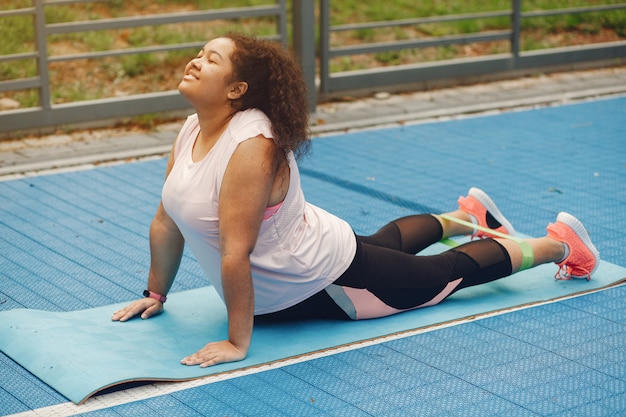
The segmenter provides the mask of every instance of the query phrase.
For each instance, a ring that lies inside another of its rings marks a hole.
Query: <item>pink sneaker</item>
[[[493,201],[488,196],[485,192],[477,188],[473,187],[469,190],[467,197],[460,197],[458,200],[459,208],[469,214],[473,219],[473,223],[483,227],[489,228],[498,232],[511,235],[515,233],[513,227],[510,223],[501,213]],[[471,238],[479,237],[483,238],[487,237],[492,238],[497,236],[480,230],[475,230]]]
[[[547,227],[548,237],[566,244],[569,248],[569,254],[560,262],[554,262],[560,267],[555,276],[556,279],[568,280],[572,278],[583,278],[589,280],[599,264],[600,258],[599,252],[592,243],[587,232],[581,222],[573,216],[562,211],[557,217],[556,223],[550,223]]]

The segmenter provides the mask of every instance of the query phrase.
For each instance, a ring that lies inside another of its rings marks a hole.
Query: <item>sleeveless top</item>
[[[263,220],[254,249],[250,256],[255,302],[254,314],[266,314],[290,307],[322,290],[337,279],[349,266],[356,254],[356,238],[349,224],[343,220],[305,201],[300,182],[300,176],[294,155],[290,152],[287,156],[290,173],[290,185],[284,201]],[[235,114],[224,132],[210,151],[201,161],[192,162],[192,149],[200,129],[197,115],[190,116],[181,129],[174,150],[174,165],[162,189],[162,203],[167,213],[177,225],[190,249],[220,296],[224,300],[221,279],[221,264],[219,246],[219,227],[218,208],[220,187],[228,162],[240,142],[262,135],[270,140],[273,136],[270,121],[264,113],[256,109],[250,109]]]

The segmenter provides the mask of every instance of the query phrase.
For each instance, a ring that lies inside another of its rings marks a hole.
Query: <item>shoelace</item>
[[[571,272],[572,268],[564,264],[560,265],[554,277],[557,280],[571,280],[573,276]],[[576,277],[585,278],[588,282],[591,278],[590,271],[583,269],[580,271],[584,272],[584,275],[575,275]]]

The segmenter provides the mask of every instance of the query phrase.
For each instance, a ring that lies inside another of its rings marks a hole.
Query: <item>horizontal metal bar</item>
[[[234,19],[244,17],[257,17],[279,15],[281,9],[277,6],[256,6],[258,7],[232,8],[204,11],[163,14],[164,15],[151,15],[132,17],[102,19],[91,21],[84,21],[53,24],[45,26],[47,34],[71,33],[91,31],[121,29],[134,27],[149,26],[168,24],[175,24],[225,19]]]
[[[499,11],[479,13],[473,13],[453,15],[435,16],[420,18],[404,19],[363,23],[348,24],[331,26],[328,30],[334,32],[369,29],[378,29],[387,27],[419,25],[423,24],[442,23],[455,21],[485,19],[492,18],[507,17],[511,16],[512,11],[507,10],[505,11]],[[564,14],[570,14],[619,10],[626,8],[626,3],[619,4],[573,8],[526,12],[522,13],[522,17],[529,17],[527,18]]]
[[[98,0],[50,0],[46,0],[44,4],[44,6],[55,6],[72,4],[85,3],[93,3]]]
[[[35,108],[12,110],[0,112],[0,132],[25,130],[46,127],[63,126],[90,121],[126,118],[142,114],[158,113],[181,110],[191,109],[190,105],[176,90],[167,92],[137,95],[125,97],[68,103],[54,106],[50,109]]]
[[[546,49],[538,51],[526,52],[514,59],[511,54],[502,54],[485,57],[467,58],[407,65],[334,73],[329,76],[323,92],[330,93],[341,91],[358,90],[381,86],[398,85],[451,78],[450,79],[516,71],[572,65],[592,61],[626,60],[626,41],[619,41],[610,43],[570,47]]]
[[[390,42],[350,46],[334,48],[329,50],[329,58],[341,56],[381,52],[404,49],[419,48],[457,44],[466,44],[476,42],[484,42],[497,40],[510,39],[511,35],[511,31],[493,31],[495,32],[482,33],[470,35],[466,34],[460,35],[443,36],[425,39]]]
[[[200,42],[196,42],[167,45],[160,45],[137,48],[132,48],[95,52],[91,52],[79,54],[52,56],[48,58],[48,62],[58,62],[85,59],[99,59],[109,57],[128,55],[139,54],[165,52],[195,48],[200,49],[206,44],[205,40]],[[280,35],[274,35],[272,36],[260,37],[258,38],[276,41],[282,40]]]
[[[406,65],[345,72],[333,73],[329,77],[325,92],[330,93],[347,90],[358,90],[373,87],[395,85],[458,77],[462,74],[464,76],[469,76],[491,72],[507,71],[513,67],[513,57],[509,54],[501,54],[489,57],[466,58]]]
[[[195,48],[199,49],[203,47],[206,42],[198,42],[170,45],[164,45],[136,48],[132,48],[95,52],[76,54],[53,56],[49,57],[48,62],[58,62],[85,59],[97,59],[109,57],[135,54],[164,52]]]
[[[7,91],[14,91],[30,89],[35,88],[39,88],[41,85],[41,81],[39,77],[32,77],[28,78],[23,78],[14,80],[4,81],[0,81],[0,92]]]
[[[0,62],[6,61],[10,61],[28,59],[35,59],[39,57],[38,52],[27,52],[23,53],[20,53],[8,55],[4,55],[0,56]]]
[[[350,24],[332,26],[328,29],[333,32],[356,30],[386,28],[384,27],[404,26],[426,24],[478,19],[487,18],[509,17],[512,11],[508,10],[506,11],[499,11],[480,13],[473,13],[453,15],[437,16],[418,18],[374,22]]]
[[[554,48],[524,52],[520,54],[519,62],[516,62],[516,68],[522,69],[535,68],[546,66],[566,65],[590,61],[612,60],[613,59],[626,61],[626,41],[618,41],[599,44],[580,45],[569,47]]]
[[[32,7],[30,8],[25,8],[8,10],[4,10],[0,11],[0,18],[17,16],[24,15],[31,15],[35,13],[36,9]]]
[[[617,4],[596,6],[583,7],[547,10],[526,12],[522,12],[522,18],[531,18],[551,16],[557,15],[576,14],[584,13],[601,12],[612,11],[617,10],[626,9],[626,3]]]

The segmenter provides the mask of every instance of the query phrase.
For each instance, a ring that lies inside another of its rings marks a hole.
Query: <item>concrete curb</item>
[[[453,108],[443,108],[427,111],[406,113],[394,115],[386,115],[358,120],[350,120],[314,126],[310,129],[314,135],[329,134],[369,128],[382,125],[403,124],[424,120],[484,113],[496,110],[500,111],[538,106],[545,106],[605,97],[618,97],[626,94],[626,85],[614,88],[592,89],[566,93],[501,101],[492,103],[481,103]]]
[[[346,132],[458,117],[542,106],[558,105],[593,99],[626,96],[626,66],[609,69],[572,73],[564,73],[556,76],[511,80],[400,95],[382,94],[380,98],[355,100],[347,103],[331,103],[320,105],[317,112],[311,115],[311,132],[313,137],[340,134]],[[87,169],[106,164],[122,163],[126,161],[166,156],[182,122],[163,127],[159,132],[116,132],[89,140],[80,139],[47,137],[48,140],[28,139],[18,142],[18,149],[0,151],[0,181],[73,169]]]

